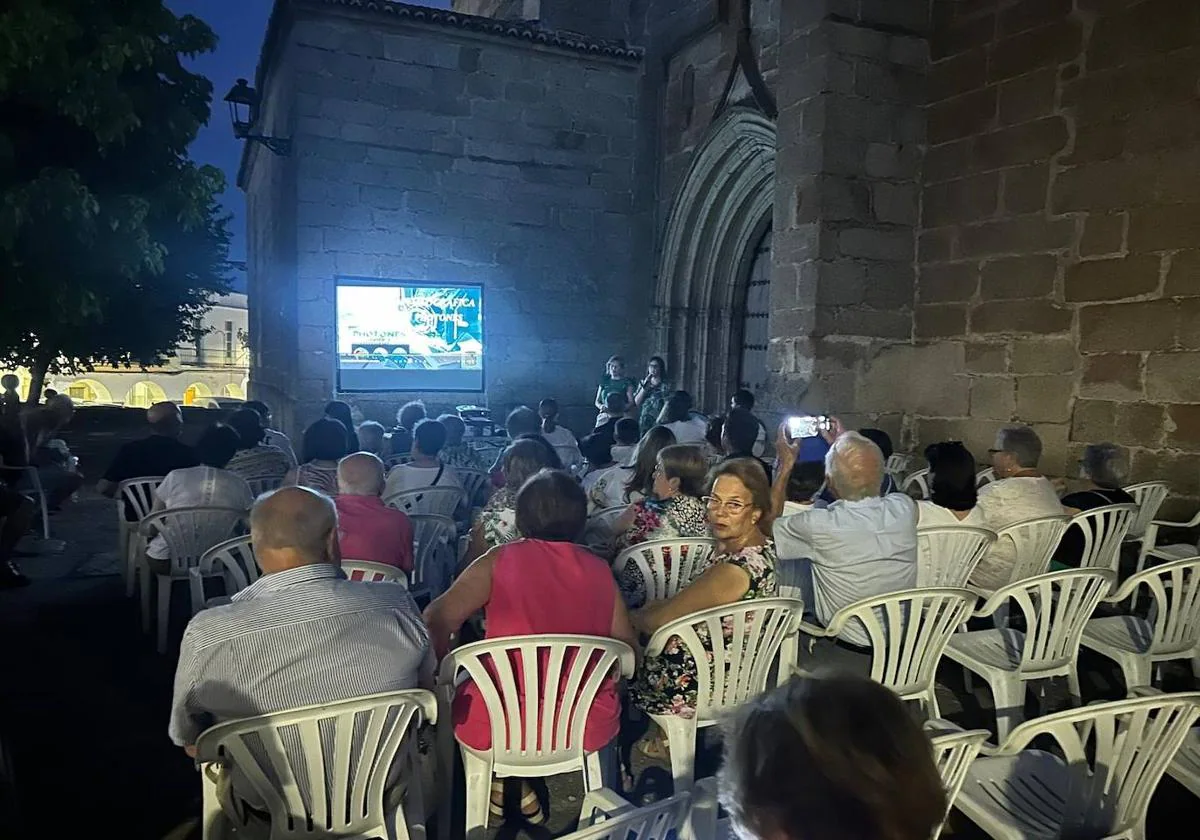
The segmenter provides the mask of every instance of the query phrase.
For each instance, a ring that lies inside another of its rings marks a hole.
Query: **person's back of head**
[[[653,496],[654,474],[657,468],[659,454],[664,448],[676,444],[676,437],[670,429],[662,425],[655,425],[639,441],[634,457],[634,471],[626,484],[627,494],[635,492],[647,497]]]
[[[802,461],[797,463],[789,478],[786,493],[788,501],[799,503],[810,503],[823,487],[825,477],[824,463],[817,461]]]
[[[616,444],[627,446],[632,446],[637,444],[640,439],[640,428],[637,420],[630,418],[623,418],[618,420],[614,427],[614,439]]]
[[[154,434],[175,438],[179,437],[183,429],[183,418],[181,410],[178,405],[168,401],[152,404],[146,411],[147,420]]]
[[[505,426],[510,440],[515,440],[524,435],[537,434],[541,428],[541,419],[537,412],[527,406],[522,405],[515,408],[507,415]]]
[[[848,501],[857,501],[879,495],[884,473],[884,459],[878,446],[857,432],[845,432],[837,438],[826,455],[826,473],[837,499]]]
[[[72,398],[64,394],[55,393],[47,399],[45,407],[57,429],[63,427],[72,419],[75,408]]]
[[[265,431],[262,425],[262,418],[257,412],[246,408],[237,410],[228,418],[227,423],[239,436],[239,449],[252,449],[262,442],[265,437]]]
[[[421,455],[429,457],[437,457],[444,446],[447,438],[446,428],[437,420],[427,419],[419,422],[413,431],[414,449]]]
[[[726,454],[733,455],[751,455],[761,428],[757,419],[749,410],[742,408],[734,408],[729,413],[724,422],[722,433],[722,439]]]
[[[586,462],[593,467],[607,466],[613,462],[611,444],[606,436],[596,434],[587,436],[579,441],[580,451]]]
[[[672,392],[664,404],[658,418],[657,422],[662,425],[678,422],[685,422],[689,420],[693,402],[691,395],[687,391],[678,390]]]
[[[446,446],[457,446],[463,443],[467,426],[460,416],[453,414],[443,414],[436,419],[446,428]]]
[[[1036,432],[1031,427],[1015,425],[1002,428],[998,433],[995,448],[1002,456],[1006,456],[1012,462],[1009,466],[1021,469],[1037,469],[1042,452],[1042,442]]]
[[[337,544],[337,520],[336,509],[331,499],[309,488],[294,486],[280,489],[259,498],[252,508],[250,516],[251,536],[259,566],[266,575],[308,565],[337,562],[339,555]]]
[[[740,408],[749,411],[753,411],[756,402],[754,394],[746,389],[740,389],[735,391],[731,398],[731,408]]]
[[[658,459],[664,477],[681,494],[696,498],[702,498],[707,492],[708,462],[699,446],[684,444],[675,444],[664,448],[659,452]]]
[[[516,503],[516,525],[518,533],[524,538],[558,542],[573,542],[582,534],[587,518],[587,498],[579,484],[573,477],[561,470],[542,470],[525,481],[517,492]]]
[[[725,757],[719,776],[719,798],[734,823],[734,836],[764,840],[927,840],[945,816],[947,796],[926,735],[894,692],[865,677],[836,675],[824,679],[796,678],[743,704],[726,724]]]
[[[893,443],[889,435],[884,430],[873,428],[859,429],[859,433],[877,445],[881,451],[885,461],[894,453]]]
[[[929,468],[930,501],[941,507],[957,511],[968,511],[974,508],[977,500],[976,474],[976,460],[961,442],[951,441],[932,444],[926,448],[925,455]]]
[[[1081,473],[1099,488],[1112,490],[1122,488],[1128,478],[1128,459],[1123,449],[1113,443],[1099,443],[1086,446],[1081,461]]]
[[[563,469],[564,466],[557,451],[551,443],[539,432],[520,435],[516,440],[520,441],[525,440],[532,442],[543,450],[543,455],[547,461],[547,469]]]
[[[426,408],[423,402],[419,401],[412,401],[403,405],[397,412],[397,421],[399,426],[411,432],[419,421],[426,419]]]
[[[327,403],[324,412],[325,416],[335,419],[342,423],[346,429],[353,429],[354,425],[352,411],[350,405],[343,401],[335,400]]]
[[[506,448],[501,459],[501,468],[505,478],[506,487],[515,492],[531,477],[543,469],[553,469],[553,449],[547,445],[543,439],[522,438],[515,441]]]
[[[243,407],[254,411],[259,414],[264,427],[268,427],[272,418],[272,413],[270,408],[264,402],[256,400],[250,400],[245,402]]]
[[[202,465],[219,469],[225,467],[236,452],[241,442],[237,432],[228,425],[218,424],[209,427],[203,432],[195,447],[197,457]]]
[[[559,407],[556,399],[552,398],[545,398],[539,401],[538,410],[539,416],[544,419],[557,417],[559,411]]]
[[[723,433],[725,421],[724,416],[714,416],[707,421],[705,433],[705,439],[713,448],[719,452],[723,452]]]
[[[376,497],[381,495],[385,486],[385,469],[382,460],[374,454],[366,452],[360,452],[343,457],[338,463],[338,487],[340,495]]]
[[[305,431],[303,437],[303,462],[307,463],[315,460],[338,461],[347,454],[347,429],[340,421],[324,416],[310,425]]]
[[[628,399],[626,393],[619,391],[612,391],[607,394],[604,401],[605,411],[611,415],[622,415],[628,408]]]
[[[20,384],[19,378],[14,374],[5,374],[0,379],[0,388],[6,391],[14,391],[18,389]]]
[[[357,427],[357,435],[361,451],[377,455],[382,454],[386,431],[383,425],[375,421],[365,421]]]

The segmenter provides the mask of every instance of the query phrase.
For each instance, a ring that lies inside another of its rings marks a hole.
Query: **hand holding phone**
[[[793,416],[786,419],[787,435],[793,440],[816,437],[823,431],[829,431],[832,427],[828,416]]]

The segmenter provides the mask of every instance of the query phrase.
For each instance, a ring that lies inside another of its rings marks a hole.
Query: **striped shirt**
[[[288,436],[278,431],[266,429],[263,443],[269,446],[273,446],[283,451],[289,462],[289,469],[294,468],[298,463],[293,447]]]
[[[260,444],[252,448],[239,450],[227,464],[225,468],[247,480],[272,479],[282,480],[293,466],[285,452],[277,447],[264,444]]]
[[[201,732],[218,723],[299,707],[418,687],[420,672],[429,650],[428,634],[418,609],[405,588],[393,584],[350,582],[334,565],[316,564],[270,574],[233,596],[231,604],[203,610],[191,620],[184,635],[175,679],[169,736],[179,746],[193,744]]]

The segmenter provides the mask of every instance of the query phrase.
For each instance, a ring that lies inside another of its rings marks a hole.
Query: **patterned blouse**
[[[659,656],[646,658],[630,689],[635,705],[649,714],[677,714],[686,718],[694,717],[697,698],[698,667],[695,659],[678,636],[671,636]],[[773,543],[769,541],[763,545],[747,547],[736,553],[713,556],[708,568],[720,563],[729,563],[743,569],[749,577],[749,586],[741,601],[777,596],[776,555]],[[711,660],[712,648],[706,625],[696,627],[697,634]],[[732,639],[734,627],[728,621],[723,628],[726,644]]]
[[[657,424],[657,420],[668,397],[674,390],[673,386],[664,379],[656,386],[652,385],[648,387],[639,412],[639,425],[641,434],[644,435]]]
[[[464,442],[456,445],[447,445],[440,451],[439,456],[443,463],[456,469],[476,471],[486,473],[490,469],[477,452]]]
[[[300,465],[297,470],[296,485],[313,489],[335,498],[338,494],[337,464],[331,461],[328,466],[313,461]]]
[[[516,499],[513,491],[506,487],[498,490],[489,500],[480,513],[479,520],[483,535],[489,549],[498,545],[515,541],[520,538],[516,526]]]
[[[617,537],[614,557],[629,547],[652,540],[706,538],[711,536],[706,507],[700,499],[682,494],[664,500],[644,499],[634,504],[635,516],[633,525],[623,534]],[[632,561],[618,572],[618,582],[623,596],[631,608],[640,607],[644,601],[644,578],[639,568]]]

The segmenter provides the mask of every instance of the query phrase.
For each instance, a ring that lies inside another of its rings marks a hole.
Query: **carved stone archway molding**
[[[674,201],[668,220],[660,259],[652,323],[653,352],[665,355],[675,385],[692,393],[698,406],[718,408],[736,386],[742,310],[745,302],[745,284],[757,245],[772,222],[777,131],[773,122],[759,111],[735,106],[721,114],[696,152]]]

